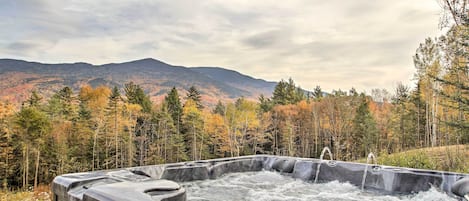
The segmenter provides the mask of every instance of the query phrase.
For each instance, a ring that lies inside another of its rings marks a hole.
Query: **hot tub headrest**
[[[463,197],[469,194],[469,177],[465,177],[457,181],[452,185],[451,190],[455,195],[459,195],[457,196]]]

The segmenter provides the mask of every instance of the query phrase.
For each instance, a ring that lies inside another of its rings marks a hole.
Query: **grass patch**
[[[0,188],[0,201],[50,201],[53,199],[52,198],[49,186],[45,185],[41,185],[34,191],[19,191],[1,190]]]
[[[0,191],[0,201],[11,201],[15,200],[30,201],[34,200],[33,195],[35,193],[31,192],[18,192],[4,191]]]
[[[429,169],[465,173],[469,173],[469,145],[453,145],[451,146],[447,146],[427,148],[417,149],[398,153],[390,154],[380,153],[382,154],[377,155],[378,164],[392,166],[404,167],[422,169]],[[357,162],[366,162],[366,159],[362,159]]]

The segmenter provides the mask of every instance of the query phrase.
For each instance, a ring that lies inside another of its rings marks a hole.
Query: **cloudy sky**
[[[127,61],[151,57],[174,65],[195,66],[217,66],[235,70],[259,78],[274,81],[291,77],[303,88],[312,89],[317,85],[328,91],[339,88],[345,90],[355,87],[359,92],[377,88],[393,89],[399,81],[409,85],[414,72],[412,57],[419,43],[427,37],[439,35],[438,22],[441,8],[436,0],[291,0],[287,1],[267,0],[203,0],[197,1],[179,0],[0,0],[0,58],[12,58],[51,63],[83,61],[94,64]]]

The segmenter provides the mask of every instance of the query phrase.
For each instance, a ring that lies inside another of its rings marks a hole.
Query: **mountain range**
[[[112,63],[100,65],[94,65],[82,62],[74,63],[49,64],[11,59],[0,59],[0,100],[18,103],[25,100],[30,94],[32,90],[36,90],[42,95],[47,97],[66,86],[71,87],[76,93],[84,85],[88,84],[94,87],[102,85],[111,87],[116,86],[122,88],[124,84],[131,81],[141,86],[153,101],[161,101],[172,87],[176,87],[182,99],[191,86],[195,86],[201,93],[203,102],[209,106],[215,104],[218,100],[231,101],[240,97],[255,100],[262,94],[267,97],[271,96],[276,83],[254,78],[235,71],[217,67],[194,67],[174,66],[152,58],[144,59],[121,63]]]

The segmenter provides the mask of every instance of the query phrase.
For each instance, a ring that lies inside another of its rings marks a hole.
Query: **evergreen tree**
[[[124,90],[127,98],[127,102],[133,104],[139,104],[142,108],[143,113],[147,113],[151,112],[152,106],[152,104],[150,98],[145,94],[143,90],[140,86],[133,83],[134,82],[130,82],[125,84]]]
[[[94,124],[92,121],[92,112],[88,105],[88,101],[86,97],[79,96],[78,111],[78,115],[72,119],[72,126],[71,131],[72,135],[69,135],[65,141],[65,145],[67,148],[67,154],[66,158],[68,158],[67,163],[63,169],[64,172],[72,172],[89,171],[91,166],[89,157],[90,158],[92,151],[92,149],[90,141],[92,138],[94,128]]]
[[[225,114],[225,105],[219,100],[217,103],[217,104],[212,112],[212,113],[221,115],[222,116],[226,115]]]
[[[151,134],[151,119],[152,103],[149,97],[145,94],[143,90],[140,86],[133,83],[134,82],[130,82],[124,85],[124,89],[127,99],[127,103],[140,105],[143,113],[139,114],[136,119],[133,131],[133,135],[130,136],[131,140],[129,140],[128,150],[129,154],[128,158],[129,163],[135,162],[139,165],[144,165],[147,160],[147,156],[146,152],[149,145],[149,141]],[[134,145],[136,148],[134,154],[130,154],[130,153]],[[131,158],[136,160],[132,162]],[[135,143],[133,145],[130,143]]]
[[[26,102],[28,104],[25,106],[35,107],[39,107],[43,98],[40,96],[36,90],[33,90],[31,93],[30,97],[28,98]],[[24,103],[23,104],[24,106]]]
[[[203,120],[201,111],[197,107],[196,103],[190,98],[185,104],[183,110],[183,114],[182,118],[183,120],[182,124],[185,141],[186,143],[187,153],[190,157],[191,160],[200,160],[205,158],[208,154],[208,150],[207,143],[209,139],[203,131]]]
[[[11,105],[0,102],[0,161],[0,178],[2,178],[0,181],[0,188],[7,189],[9,185],[14,179],[12,176],[15,169],[14,160],[15,160],[15,156],[13,152],[14,150],[14,145],[12,139],[12,132],[10,128],[11,117],[13,113],[13,109]]]
[[[12,143],[10,135],[3,129],[1,130],[0,131],[0,151],[1,149],[0,156],[0,178],[2,178],[2,180],[0,180],[1,188],[6,189],[9,185],[11,178],[13,170],[14,172],[13,158],[14,160],[13,149],[13,143]]]
[[[177,89],[174,86],[169,93],[165,96],[164,103],[164,107],[166,107],[166,111],[170,114],[173,120],[174,124],[178,130],[179,130],[181,122],[182,122],[181,115],[182,117],[182,107],[178,93]]]
[[[294,103],[298,102],[298,97],[301,95],[297,94],[297,88],[292,78],[289,78],[288,82],[286,86],[286,104],[296,104]]]
[[[58,97],[61,101],[62,110],[62,114],[65,116],[72,116],[73,110],[72,102],[73,100],[73,96],[72,98],[73,93],[72,89],[69,87],[67,86],[65,87],[59,91],[57,95]]]
[[[112,124],[112,128],[114,135],[114,168],[118,168],[119,164],[119,126],[118,122],[119,118],[119,104],[121,99],[121,95],[117,86],[114,86],[109,97],[108,110],[108,116],[112,119],[110,124]]]
[[[203,109],[203,105],[201,103],[201,97],[200,93],[195,86],[191,86],[188,91],[186,98],[186,100],[192,100],[196,105],[198,109]]]
[[[261,94],[259,98],[259,107],[261,111],[265,113],[266,112],[271,111],[273,107],[273,103],[272,102],[269,98],[265,98],[265,96]]]
[[[308,99],[306,94],[305,96],[305,92],[301,87],[297,87],[296,90],[293,103],[296,103],[294,104],[298,103],[303,100],[307,100]]]
[[[276,86],[274,89],[272,99],[273,104],[276,105],[284,105],[288,104],[287,97],[287,93],[286,86],[287,88],[287,83],[282,79]]]
[[[82,100],[81,100],[79,104],[78,119],[86,120],[90,120],[91,118],[91,111],[87,106],[86,101]]]
[[[38,186],[37,185],[38,172],[40,156],[40,147],[42,147],[45,139],[51,128],[51,125],[45,113],[44,113],[34,106],[36,105],[32,103],[30,107],[23,107],[16,117],[15,123],[18,127],[19,131],[19,142],[22,148],[23,156],[22,172],[23,182],[23,187],[28,187],[30,183],[30,179],[29,175],[30,171],[30,163],[31,161],[30,156],[33,151],[35,160],[34,183],[34,187]]]
[[[109,97],[110,105],[113,107],[111,108],[116,108],[118,103],[121,99],[121,95],[117,86],[114,86],[111,92],[111,95]]]
[[[151,155],[152,160],[157,161],[161,161],[165,163],[186,161],[188,159],[186,153],[186,147],[184,143],[184,138],[182,134],[177,131],[170,113],[169,113],[164,106],[161,111],[156,112],[153,116],[152,122],[156,125],[156,138],[153,142],[151,149],[157,148],[156,153]]]
[[[425,127],[424,144],[429,145],[436,146],[437,141],[438,123],[438,113],[441,101],[439,91],[441,91],[441,85],[436,80],[443,72],[440,63],[440,55],[441,49],[437,42],[430,38],[427,38],[424,43],[420,44],[419,48],[418,48],[414,57],[414,62],[417,72],[415,76],[418,81],[418,95],[420,96],[418,99],[414,98],[417,102],[421,97],[425,110]],[[407,110],[411,110],[410,106]],[[416,120],[420,120],[419,116]],[[419,112],[421,111],[417,110],[415,111]]]
[[[444,118],[446,124],[456,130],[456,142],[461,143],[469,142],[469,120],[469,67],[468,63],[469,53],[469,21],[468,4],[467,0],[459,0],[447,1],[441,1],[444,14],[439,24],[450,28],[446,35],[442,40],[444,68],[446,71],[446,75],[441,77],[436,77],[436,80],[443,85],[443,89],[440,93],[445,98],[447,102],[445,106],[446,114],[449,113],[452,115],[448,115]]]
[[[311,93],[313,93],[313,97],[317,100],[319,100],[323,97],[323,93],[321,88],[318,84],[318,86],[316,86],[313,92]]]
[[[272,101],[274,105],[282,105],[295,104],[306,98],[304,92],[301,88],[296,86],[293,80],[293,79],[290,78],[288,82],[286,82],[282,80],[277,84],[274,90],[272,98]]]
[[[454,110],[456,114],[454,116],[451,120],[447,120],[445,123],[457,130],[459,139],[463,139],[465,142],[469,141],[469,121],[469,42],[469,24],[466,23],[459,26],[452,27],[452,29],[448,32],[443,44],[445,48],[445,66],[444,66],[446,73],[444,76],[435,78],[442,86],[445,90],[440,91],[440,94],[448,101],[447,106],[448,110]]]
[[[54,119],[54,118],[61,119],[65,118],[70,119],[74,117],[73,112],[73,106],[72,104],[73,98],[72,96],[73,92],[70,87],[65,87],[56,93],[49,99],[48,104],[46,109],[49,115]]]
[[[356,111],[355,117],[352,122],[353,127],[352,132],[352,141],[354,149],[351,154],[357,157],[364,157],[369,153],[367,152],[376,151],[377,145],[378,131],[376,127],[376,123],[369,109],[369,104],[366,96],[362,93],[360,96],[360,104]]]
[[[425,144],[426,130],[426,118],[427,120],[426,111],[426,104],[422,97],[421,85],[420,80],[418,81],[416,89],[413,90],[410,95],[410,101],[413,105],[415,112],[416,113],[412,114],[415,118],[415,126],[416,132],[415,134],[417,139],[415,139],[416,143],[416,147],[420,147]]]
[[[416,115],[417,113],[413,105],[408,87],[402,84],[398,84],[395,95],[392,99],[392,103],[394,107],[393,110],[392,125],[393,123],[392,134],[393,138],[392,141],[397,145],[392,152],[397,151],[402,151],[415,146],[416,134],[417,133],[416,128]],[[428,140],[431,141],[430,136],[428,136]]]

